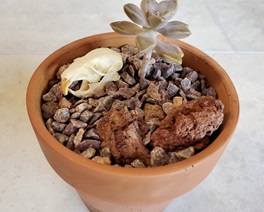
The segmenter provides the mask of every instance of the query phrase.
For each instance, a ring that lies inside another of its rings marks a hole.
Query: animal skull
[[[77,97],[86,97],[91,96],[97,91],[103,89],[106,82],[111,81],[115,81],[119,80],[120,76],[117,72],[122,68],[123,64],[121,55],[115,51],[108,48],[99,48],[91,51],[82,57],[76,58],[70,66],[66,69],[65,69],[61,75],[61,89],[63,94],[67,95],[69,91],[72,94]],[[69,88],[71,84],[75,81],[83,80],[79,89],[75,91]]]

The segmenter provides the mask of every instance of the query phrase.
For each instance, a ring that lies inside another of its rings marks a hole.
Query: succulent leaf
[[[158,15],[153,14],[149,14],[148,18],[149,24],[150,24],[152,29],[156,29],[164,27],[167,23],[165,19],[162,17]]]
[[[156,40],[156,34],[152,31],[146,31],[146,32],[139,34],[136,38],[136,44],[140,52],[152,51],[152,50],[156,45],[157,41]]]
[[[159,8],[158,3],[154,0],[142,0],[140,6],[140,7],[142,11],[145,15],[147,17],[148,17],[150,13],[155,14],[157,13]]]
[[[190,35],[191,33],[189,29],[188,30],[188,25],[179,21],[172,21],[168,23],[167,24],[165,27],[158,29],[157,30],[158,32],[164,36],[171,38],[177,39],[181,39],[186,37]]]
[[[129,3],[124,6],[124,10],[126,14],[130,19],[130,20],[139,25],[148,27],[149,26],[145,16],[143,12],[140,9],[140,8],[133,4]]]
[[[171,1],[163,1],[159,3],[159,11],[161,16],[167,20],[169,20],[176,14],[177,8],[177,0],[172,0],[174,1],[169,0]]]
[[[137,25],[133,23],[126,21],[117,21],[119,22],[114,22],[110,24],[110,25],[114,31],[120,34],[127,35],[137,35],[145,31],[143,30],[145,29],[143,29]]]
[[[155,48],[156,51],[159,56],[166,62],[178,63],[181,64],[182,62],[182,58],[184,55],[184,54],[178,45],[164,42],[160,40],[157,40],[157,44]]]

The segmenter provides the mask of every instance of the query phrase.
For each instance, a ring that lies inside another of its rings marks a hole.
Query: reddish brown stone
[[[224,106],[221,101],[208,96],[202,97],[184,104],[178,107],[173,109],[160,124],[160,125],[154,132],[151,137],[151,144],[154,148],[158,146],[162,148],[166,151],[172,151],[186,147],[191,146],[206,136],[209,136],[219,127],[223,120],[224,115],[223,110],[224,110]]]
[[[143,144],[140,129],[138,124],[136,118],[132,116],[130,112],[121,111],[113,110],[113,109],[108,112],[105,115],[98,123],[97,130],[99,134],[103,141],[101,145],[102,148],[107,147],[109,148],[112,155],[114,159],[117,163],[122,165],[129,164],[136,159],[141,160],[144,164],[149,165],[149,153]]]

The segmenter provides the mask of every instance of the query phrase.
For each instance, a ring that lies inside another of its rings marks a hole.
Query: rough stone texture
[[[89,130],[85,133],[84,137],[86,138],[98,140],[102,140],[101,139],[96,129],[93,128]]]
[[[73,104],[64,97],[60,100],[59,104],[59,108],[66,108],[70,109],[72,105]]]
[[[139,159],[135,159],[130,165],[135,168],[145,168],[146,167],[144,163],[142,163]]]
[[[52,121],[52,125],[51,125],[54,131],[58,131],[59,132],[63,131],[66,125],[66,124],[54,121],[53,123]]]
[[[167,164],[168,162],[168,158],[169,160],[168,156],[164,150],[165,149],[163,149],[159,147],[156,147],[151,151],[150,156],[150,163],[152,167],[158,166],[162,166]]]
[[[139,84],[134,85],[136,86],[130,88],[126,87],[121,87],[117,92],[117,94],[126,99],[128,99],[135,95],[135,93],[139,91]]]
[[[194,151],[195,151],[193,147],[191,146],[187,148],[179,151],[175,153],[176,157],[180,160],[183,160],[188,158],[194,155]]]
[[[50,90],[50,92],[51,92],[55,95],[58,100],[61,100],[63,98],[63,94],[62,94],[60,85],[59,84],[55,84]]]
[[[118,90],[116,84],[114,82],[110,81],[111,82],[107,82],[105,86],[105,90],[108,95],[110,95]]]
[[[92,139],[84,139],[86,140],[82,140],[78,145],[76,145],[75,151],[84,151],[89,148],[93,148],[97,150],[99,149],[101,145],[101,141]]]
[[[179,90],[179,88],[174,84],[170,81],[168,85],[167,90],[168,94],[172,97],[176,95]]]
[[[63,144],[67,142],[69,138],[67,135],[60,133],[55,133],[54,136],[57,140]]]
[[[85,128],[87,125],[88,124],[79,120],[73,119],[70,120],[70,121],[73,125],[75,128]]]
[[[82,152],[81,155],[84,157],[89,159],[93,157],[94,155],[95,157],[96,151],[94,148],[88,148],[88,149]]]
[[[130,112],[120,111],[114,110],[112,109],[104,115],[104,117],[98,122],[97,129],[98,132],[103,141],[101,146],[102,148],[107,147],[109,148],[114,159],[118,164],[129,164],[136,159],[140,159],[144,164],[149,164],[149,153],[143,144],[142,141],[140,129],[136,120],[136,117],[133,117]]]
[[[134,55],[138,53],[138,48],[130,45],[125,45],[121,47],[121,52],[124,54],[126,54],[130,56]]]
[[[64,123],[64,122],[68,121],[68,120],[70,117],[70,113],[68,108],[60,108],[62,109],[58,109],[55,113],[53,117],[55,121],[56,120],[58,122]]]
[[[158,87],[153,83],[150,83],[150,84],[147,89],[146,94],[147,96],[153,99],[158,101],[161,100],[161,96],[158,91]]]
[[[196,71],[192,71],[188,73],[185,77],[189,79],[190,80],[192,81],[190,82],[195,82],[196,81],[198,77],[198,73]]]
[[[185,78],[181,80],[181,85],[182,89],[186,92],[191,88],[191,80],[187,78]]]
[[[57,101],[57,98],[54,93],[50,92],[47,93],[43,95],[43,98],[42,96],[43,101],[48,102]]]
[[[177,107],[183,104],[183,98],[179,96],[177,96],[173,98],[173,103],[175,107]]]
[[[78,131],[78,127],[77,129],[71,122],[68,124],[67,124],[63,131],[63,133],[69,136],[72,134],[74,134]]]
[[[162,120],[165,116],[165,114],[161,106],[157,105],[154,105],[146,103],[144,107],[145,117],[145,121],[148,121],[153,118],[159,118],[157,119]]]
[[[166,151],[173,151],[178,149],[182,149],[192,145],[206,136],[209,136],[219,127],[223,120],[224,115],[223,110],[224,110],[224,106],[220,100],[217,100],[211,97],[203,97],[184,104],[172,110],[172,111],[165,119],[161,121],[160,125],[154,132],[151,137],[151,145],[155,147],[162,147]]]
[[[46,122],[46,126],[51,135],[55,135],[53,134],[55,133],[53,128],[52,125],[52,124],[54,120],[51,118],[49,118]]]
[[[107,157],[111,158],[111,156],[112,156],[109,148],[107,147],[106,147],[100,150],[100,157]]]
[[[170,102],[167,102],[163,104],[162,107],[162,108],[166,115],[170,113],[170,111],[176,106],[174,104]]]
[[[210,138],[209,136],[205,136],[205,137],[198,141],[193,145],[193,147],[195,150],[195,152],[198,152],[202,150],[208,146],[210,142]]]
[[[77,133],[73,140],[73,142],[75,145],[75,146],[79,145],[82,140],[85,130],[82,128],[80,128]]]
[[[108,111],[110,109],[113,102],[113,100],[111,96],[105,96],[107,97],[103,97],[98,100],[98,104],[94,110],[94,112],[99,112]]]
[[[121,77],[124,81],[130,85],[134,85],[136,82],[135,78],[130,75],[126,72],[123,72],[121,75]]]
[[[53,117],[53,116],[56,112],[58,108],[58,104],[57,103],[52,101],[53,102],[47,102],[43,104],[42,104],[41,108],[43,113],[43,117],[46,119],[48,119],[52,117]]]
[[[92,158],[92,160],[98,163],[106,165],[111,165],[111,161],[109,157],[105,157],[95,156],[96,157]]]
[[[93,107],[87,103],[82,103],[80,104],[75,107],[75,111],[78,112],[82,113],[84,111],[88,109],[89,110]]]
[[[88,122],[94,115],[94,113],[88,110],[83,111],[80,115],[80,120],[84,122]]]

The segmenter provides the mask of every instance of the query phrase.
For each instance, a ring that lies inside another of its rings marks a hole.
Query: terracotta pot
[[[205,75],[208,81],[215,89],[225,106],[225,117],[218,136],[212,144],[203,151],[188,159],[174,164],[153,168],[126,168],[102,165],[90,160],[86,159],[71,151],[59,143],[48,131],[43,120],[40,106],[42,95],[45,91],[49,80],[53,78],[55,73],[61,65],[70,62],[75,58],[83,55],[95,48],[103,46],[105,47],[112,46],[118,47],[125,44],[134,44],[134,38],[124,37],[114,33],[106,33],[85,38],[78,40],[63,47],[56,51],[45,59],[37,69],[33,75],[28,86],[26,103],[29,117],[37,138],[44,154],[52,167],[58,174],[65,181],[75,188],[86,205],[92,211],[160,211],[166,207],[173,199],[189,191],[195,187],[206,178],[215,165],[225,149],[234,131],[238,121],[239,111],[239,105],[237,93],[230,79],[226,73],[214,60],[204,53],[197,49],[183,42],[167,39],[163,40],[180,45],[185,55],[183,60],[184,66],[188,66],[200,72]]]

